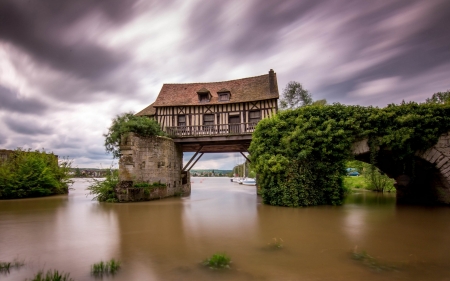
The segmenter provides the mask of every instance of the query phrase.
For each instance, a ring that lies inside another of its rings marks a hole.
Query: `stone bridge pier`
[[[379,151],[376,165],[378,168],[396,181],[395,186],[397,193],[397,202],[408,204],[443,204],[450,205],[450,131],[440,136],[437,143],[432,147],[425,151],[416,151],[413,163],[405,163],[401,167],[393,159],[392,151],[387,150]],[[367,139],[353,143],[352,151],[356,159],[365,162],[370,163],[370,153]],[[402,171],[410,169],[413,164],[413,174],[407,174]]]

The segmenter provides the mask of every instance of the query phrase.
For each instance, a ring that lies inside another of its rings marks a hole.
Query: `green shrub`
[[[108,153],[112,153],[114,158],[120,158],[120,144],[123,138],[127,136],[130,133],[134,133],[139,136],[143,137],[156,136],[161,136],[166,135],[161,129],[159,124],[154,120],[144,116],[136,116],[131,112],[118,115],[114,118],[111,125],[108,130],[108,133],[104,134],[105,140],[105,148]]]
[[[116,199],[115,189],[119,182],[119,174],[118,170],[114,170],[110,168],[107,172],[105,179],[92,179],[93,183],[86,189],[90,191],[90,195],[94,195],[94,200],[98,200],[100,202],[118,202],[117,197]]]
[[[67,158],[60,161],[53,153],[47,154],[44,150],[40,151],[23,150],[19,148],[12,152],[5,161],[0,161],[0,199],[35,197],[45,196],[57,194],[64,194],[68,193],[68,187],[71,182],[69,175],[71,163]]]
[[[203,265],[207,266],[213,269],[229,268],[230,267],[231,259],[226,254],[222,253],[216,253],[210,258],[206,258],[208,259],[204,260]]]
[[[100,276],[104,274],[115,274],[120,268],[120,261],[116,261],[115,259],[111,259],[110,261],[104,262],[102,261],[98,263],[93,264],[91,267],[91,272],[93,275]]]
[[[33,279],[30,279],[30,281],[73,281],[72,277],[71,279],[69,273],[60,272],[56,270],[48,270],[45,274],[45,276],[43,271],[39,271],[34,277]]]

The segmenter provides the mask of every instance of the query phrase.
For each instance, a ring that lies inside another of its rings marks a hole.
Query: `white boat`
[[[249,185],[254,186],[256,185],[256,180],[252,178],[247,178],[243,180],[241,184],[245,185]]]
[[[241,179],[242,178],[236,177],[235,176],[232,180],[232,182],[236,183],[240,183]]]

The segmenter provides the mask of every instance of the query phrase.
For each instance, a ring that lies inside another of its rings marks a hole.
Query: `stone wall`
[[[392,171],[397,170],[393,166],[393,162],[389,160],[391,156],[389,151],[380,151],[380,156],[377,165],[381,170],[396,180],[395,186],[397,190],[397,200],[407,203],[416,203],[443,204],[450,205],[450,131],[440,136],[436,144],[432,147],[425,151],[418,151],[414,154],[417,156],[415,166],[415,175],[398,174]],[[366,139],[354,143],[352,147],[352,151],[356,159],[362,161],[369,162],[369,147]]]
[[[190,182],[189,173],[182,173],[183,154],[180,146],[174,143],[172,139],[158,136],[142,138],[131,134],[127,138],[122,141],[121,150],[121,157],[119,161],[119,177],[121,182],[116,190],[117,196],[120,202],[151,200],[174,196],[185,196],[190,194]],[[164,188],[160,187],[151,189],[133,188],[133,183],[147,183],[151,184],[156,183],[165,184]]]

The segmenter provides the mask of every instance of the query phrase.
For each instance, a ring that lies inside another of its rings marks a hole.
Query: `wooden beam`
[[[189,172],[197,162],[203,155],[205,153],[201,153],[199,157],[197,159],[187,171]]]
[[[240,152],[242,156],[246,159],[247,159],[248,162],[251,163],[251,160],[248,158],[247,157],[244,153],[243,155],[243,152]]]
[[[199,149],[197,151],[185,166],[183,167],[182,171],[184,171],[189,165],[192,161],[197,155],[203,147],[203,145],[201,145]]]

